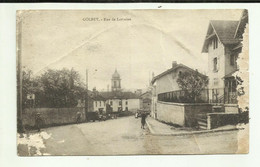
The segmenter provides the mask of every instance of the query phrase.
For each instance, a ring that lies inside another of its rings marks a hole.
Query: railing
[[[228,92],[228,90],[223,88],[218,88],[220,89],[204,89],[200,91],[199,95],[195,96],[192,96],[189,92],[189,91],[180,90],[162,93],[160,94],[158,94],[158,100],[161,101],[165,102],[184,103],[212,103],[231,104],[236,104],[237,102],[237,93],[235,92]]]

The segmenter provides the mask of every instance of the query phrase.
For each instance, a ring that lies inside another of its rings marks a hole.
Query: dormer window
[[[218,47],[218,38],[217,37],[212,40],[213,45],[213,49],[217,49]]]

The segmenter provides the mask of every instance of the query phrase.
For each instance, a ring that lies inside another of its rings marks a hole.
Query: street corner
[[[174,136],[191,135],[198,134],[213,133],[229,131],[234,131],[243,130],[245,129],[244,126],[239,126],[229,125],[223,126],[213,129],[208,129],[210,130],[204,129],[206,130],[200,130],[184,128],[176,128],[170,125],[168,125],[152,118],[147,118],[146,121],[147,126],[151,134],[157,136]]]

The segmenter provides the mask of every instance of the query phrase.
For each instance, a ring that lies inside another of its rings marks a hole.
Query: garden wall
[[[164,102],[158,101],[157,106],[157,119],[160,121],[167,122],[165,123],[177,124],[181,126],[193,127],[197,125],[197,114],[212,112],[212,105],[208,104],[198,104],[178,103]]]
[[[83,108],[26,108],[24,111],[22,116],[23,124],[26,127],[34,127],[35,125],[35,123],[36,113],[40,113],[42,119],[45,127],[50,126],[67,124],[74,123],[76,123],[76,114],[77,112],[81,112],[82,117],[81,118],[81,122],[85,121],[85,109]]]
[[[240,121],[240,116],[239,114],[231,113],[208,113],[207,115],[208,119],[208,123],[209,125],[208,129],[213,129],[221,126],[230,125],[235,125],[239,123]]]

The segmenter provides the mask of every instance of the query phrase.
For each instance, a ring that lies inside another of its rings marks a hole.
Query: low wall
[[[216,128],[221,126],[230,125],[234,125],[238,124],[240,120],[240,116],[239,114],[229,113],[208,113],[207,115],[208,119],[208,123],[209,125],[208,129],[211,129]]]
[[[229,113],[238,114],[239,112],[238,105],[236,104],[226,104],[224,105],[225,109],[225,113]]]
[[[196,104],[184,104],[185,108],[185,126],[189,127],[193,127],[197,126],[197,115],[200,114],[204,114],[212,112],[212,105],[210,104],[206,104],[200,103],[202,104],[198,104],[194,103]]]
[[[36,113],[40,113],[41,117],[43,120],[44,126],[48,126],[59,125],[65,124],[76,123],[76,114],[77,112],[81,112],[82,117],[81,118],[81,122],[85,121],[85,109],[83,108],[28,108],[24,110],[23,115],[23,125],[26,127],[34,127],[35,125],[35,123]]]
[[[164,102],[158,101],[157,106],[157,119],[164,122],[168,123],[177,124],[181,126],[193,127],[197,125],[197,114],[212,112],[212,105],[208,104],[194,104],[178,103]]]
[[[184,126],[185,124],[185,117],[184,106],[182,105],[176,105],[176,103],[162,102],[158,101],[157,106],[157,119],[161,121],[174,124],[179,124],[177,125]]]

